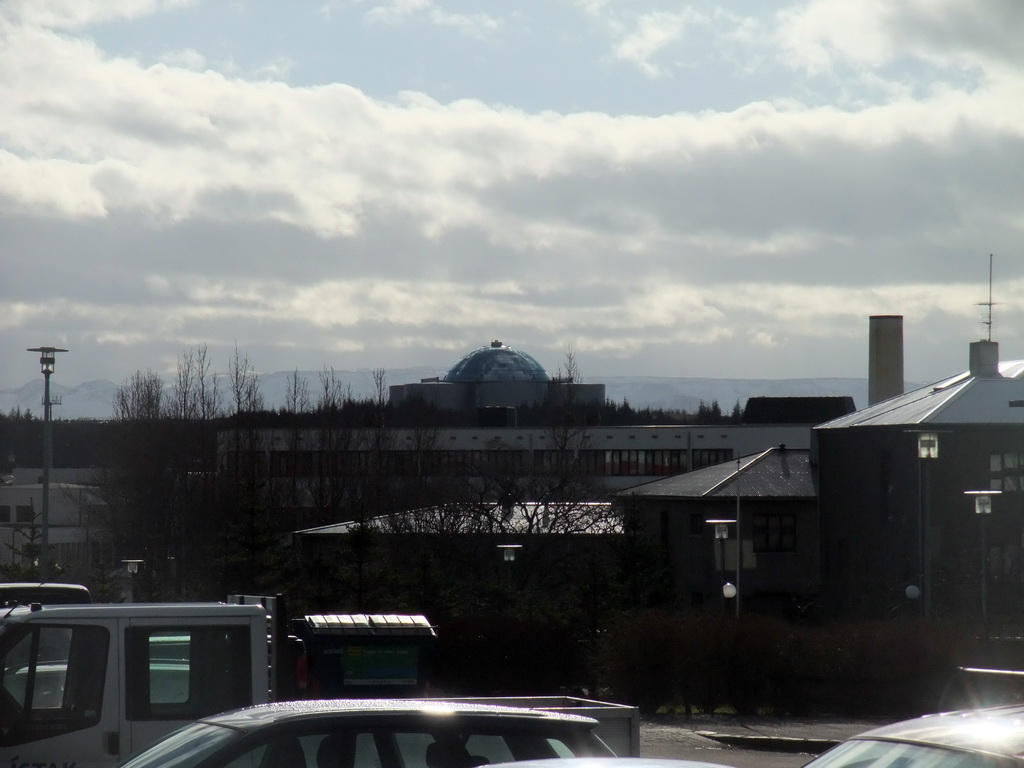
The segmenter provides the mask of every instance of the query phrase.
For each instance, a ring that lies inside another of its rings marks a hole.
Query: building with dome
[[[443,410],[466,412],[483,409],[503,409],[505,426],[514,426],[511,409],[524,406],[534,406],[548,402],[569,403],[582,406],[603,404],[605,399],[605,384],[580,383],[568,378],[551,377],[531,355],[495,340],[488,345],[474,350],[457,361],[443,377],[425,379],[418,383],[390,386],[390,398],[392,405],[418,400]]]

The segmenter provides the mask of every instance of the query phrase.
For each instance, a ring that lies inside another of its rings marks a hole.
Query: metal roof
[[[328,716],[352,717],[402,714],[496,718],[524,721],[559,721],[593,727],[597,722],[592,718],[554,711],[475,703],[426,699],[412,700],[390,699],[332,699],[279,702],[256,705],[202,718],[203,722],[243,728],[257,727],[276,722]]]
[[[745,498],[817,498],[817,477],[809,459],[809,451],[805,449],[792,449],[781,446],[766,451],[649,483],[620,492],[618,496],[686,498],[733,497],[738,494]]]
[[[1024,404],[1024,361],[1009,361],[998,364],[999,376],[978,376],[965,372],[872,405],[853,413],[820,425],[815,429],[831,429],[867,426],[898,426],[932,424],[1024,424],[1024,408],[1010,403]]]
[[[450,529],[472,534],[484,533],[476,523],[485,519],[501,521],[490,533],[507,534],[570,533],[621,533],[621,525],[618,517],[611,515],[611,502],[519,502],[508,507],[498,504],[466,504],[456,503],[395,512],[371,518],[365,522],[371,528],[388,530],[388,520],[400,521],[404,518],[408,524],[405,532],[422,532],[431,530],[430,520],[454,512],[453,518],[447,524]],[[351,533],[359,527],[359,521],[347,521],[294,531],[294,535],[333,536]]]

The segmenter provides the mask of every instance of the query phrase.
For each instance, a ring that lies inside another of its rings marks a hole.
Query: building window
[[[16,508],[16,523],[30,523],[34,522],[35,515],[33,506],[29,505],[18,505]]]
[[[733,449],[729,448],[717,448],[715,449],[694,449],[692,453],[693,463],[693,469],[697,469],[718,464],[733,459]]]
[[[796,552],[796,527],[795,516],[786,514],[776,515],[760,514],[753,517],[753,547],[755,552]]]
[[[11,510],[10,506],[4,505],[0,505],[0,523],[9,523],[11,520]]]
[[[690,513],[689,518],[690,526],[690,536],[699,536],[703,535],[704,529],[704,518],[702,514],[696,513]]]
[[[1018,492],[1024,490],[1024,454],[1013,452],[990,455],[990,489],[999,490],[1006,492]]]

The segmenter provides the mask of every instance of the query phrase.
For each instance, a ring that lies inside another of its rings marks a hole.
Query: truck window
[[[2,688],[0,692],[0,744],[9,745],[25,743],[89,727],[100,721],[109,638],[106,628],[94,626],[25,625],[6,637],[0,655],[3,671]]]
[[[133,627],[126,630],[127,719],[134,720],[193,719],[253,703],[251,688],[252,671],[248,626],[173,628]]]

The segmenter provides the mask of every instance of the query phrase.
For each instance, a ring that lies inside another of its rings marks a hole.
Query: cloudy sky
[[[803,0],[529,0],[520,3],[416,0],[0,0],[0,387],[17,387],[39,375],[27,346],[64,346],[56,377],[66,385],[100,378],[120,382],[139,369],[171,374],[182,351],[204,343],[221,371],[237,346],[262,371],[447,366],[494,338],[528,351],[554,373],[570,348],[584,376],[642,375],[726,378],[864,377],[870,314],[904,315],[907,379],[932,380],[966,368],[969,342],[984,337],[990,254],[994,254],[994,331],[1004,359],[1024,358],[1024,8],[1019,0]]]

